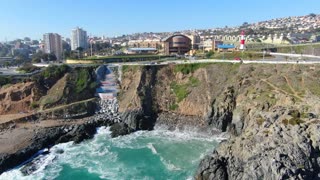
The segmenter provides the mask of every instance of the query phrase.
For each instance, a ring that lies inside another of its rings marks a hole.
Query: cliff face
[[[320,97],[319,79],[320,73],[318,67],[310,66],[282,65],[245,65],[216,63],[218,64],[186,65],[158,66],[151,71],[144,67],[127,67],[123,73],[123,79],[121,83],[120,102],[120,112],[145,109],[141,106],[146,100],[158,116],[157,123],[177,124],[184,123],[200,126],[206,126],[211,125],[225,132],[232,122],[237,133],[241,133],[241,131],[246,125],[244,121],[247,117],[253,117],[258,119],[261,111],[266,111],[272,107],[283,106],[287,108],[295,106],[297,108],[312,111],[317,114],[320,110],[313,106],[317,104],[314,98]],[[192,122],[184,122],[177,116],[193,116]],[[174,113],[178,119],[166,119],[164,114],[170,115]],[[141,90],[150,91],[149,96],[146,96]],[[154,78],[145,79],[146,76]],[[197,119],[196,123],[193,119]],[[149,89],[146,90],[147,85]]]
[[[7,114],[14,114],[22,112],[27,112],[32,110],[31,105],[33,103],[39,100],[41,97],[45,92],[40,86],[33,82],[29,82],[25,83],[19,83],[8,87],[4,87],[0,88],[0,115]]]
[[[126,68],[123,74],[120,96],[120,111],[124,112],[135,111],[143,112],[147,106],[149,111],[149,115],[156,115],[156,124],[164,124],[175,127],[188,125],[208,128],[212,130],[226,131],[233,136],[227,141],[221,144],[213,154],[208,156],[201,162],[196,178],[199,179],[284,179],[289,177],[300,178],[318,178],[320,160],[319,155],[319,138],[317,132],[320,127],[319,121],[320,105],[320,73],[319,66],[287,65],[248,65],[215,63],[215,64],[156,66],[151,70],[147,67]]]
[[[94,96],[96,86],[94,68],[86,67],[88,68],[78,68],[70,69],[69,71],[62,73],[61,77],[48,78],[44,78],[44,75],[41,75],[41,80],[34,80],[37,78],[32,78],[31,82],[18,83],[13,85],[8,85],[0,88],[0,115],[14,114],[27,113],[33,113],[38,110],[38,106],[42,110],[47,109],[56,108],[54,107],[62,106],[76,102],[90,99],[95,97]],[[49,72],[53,70],[45,70]]]

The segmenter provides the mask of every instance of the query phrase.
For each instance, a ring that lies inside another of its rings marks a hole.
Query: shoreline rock
[[[48,128],[43,128],[38,131],[33,137],[32,142],[28,147],[21,149],[16,152],[12,154],[0,154],[0,174],[17,166],[24,162],[34,155],[42,149],[51,147],[57,144],[62,143],[73,141],[76,143],[80,143],[84,140],[93,138],[96,132],[96,128],[103,126],[109,126],[113,124],[113,121],[109,120],[99,119],[100,118],[95,119],[95,116],[89,119],[89,120],[82,124],[78,124],[61,126]]]
[[[280,108],[271,110],[263,116],[264,121],[260,125],[254,124],[249,124],[239,136],[234,136],[227,141],[220,144],[218,148],[211,154],[207,155],[200,163],[196,174],[194,178],[198,180],[213,179],[223,180],[230,179],[311,179],[320,179],[320,152],[319,148],[320,136],[320,120],[316,118],[302,118],[298,110],[288,110],[284,108]],[[287,120],[288,116],[290,120]]]

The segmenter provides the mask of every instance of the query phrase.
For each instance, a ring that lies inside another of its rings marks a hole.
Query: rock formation
[[[184,126],[194,126],[211,130],[215,132],[228,132],[232,137],[221,143],[218,148],[202,160],[195,176],[196,179],[319,179],[320,161],[319,148],[320,108],[319,104],[320,100],[320,70],[318,65],[247,65],[216,63],[217,64],[158,66],[150,72],[150,67],[127,68],[123,73],[120,96],[120,111],[124,113],[124,119],[132,130],[137,130],[141,123],[149,123],[148,127],[154,124],[153,121],[142,121],[146,108],[157,117],[156,124],[165,124],[172,128]],[[142,93],[144,89],[148,89],[148,94]]]

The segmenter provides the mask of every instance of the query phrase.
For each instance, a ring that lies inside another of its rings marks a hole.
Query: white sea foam
[[[33,174],[29,176],[23,177],[20,170],[16,169],[5,173],[0,176],[0,180],[15,179],[54,179],[59,178],[60,174],[64,168],[63,165],[68,165],[72,168],[82,168],[93,174],[98,174],[100,178],[107,179],[125,179],[129,177],[134,177],[136,172],[129,170],[133,167],[127,165],[123,162],[119,161],[119,151],[130,152],[131,149],[135,150],[149,148],[153,155],[158,156],[160,160],[167,170],[173,173],[185,170],[184,164],[179,163],[179,159],[170,159],[175,157],[165,152],[167,148],[173,147],[177,145],[190,150],[194,149],[191,144],[196,143],[195,147],[197,148],[197,144],[207,144],[202,146],[206,152],[202,150],[201,155],[197,154],[193,159],[188,158],[183,161],[194,166],[199,162],[199,156],[204,156],[207,152],[212,150],[218,139],[224,139],[218,136],[210,136],[194,132],[190,129],[177,129],[173,131],[170,131],[164,128],[157,128],[153,131],[141,131],[133,133],[129,135],[115,138],[111,138],[110,128],[106,127],[97,128],[97,133],[93,139],[79,144],[74,144],[73,142],[63,143],[52,147],[49,151],[50,153],[44,157],[41,157],[43,161],[40,168]],[[61,155],[58,150],[62,150],[64,151]],[[176,151],[171,148],[172,153]],[[190,148],[188,145],[190,142]]]
[[[147,146],[152,152],[153,154],[157,154],[157,150],[155,148],[152,143],[148,143]]]
[[[160,157],[161,162],[162,162],[169,171],[177,171],[182,169],[178,167],[177,167],[169,161],[169,162],[165,160],[163,159],[165,158]]]

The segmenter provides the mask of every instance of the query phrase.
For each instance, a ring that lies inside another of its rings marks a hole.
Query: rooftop
[[[223,44],[216,46],[221,49],[231,49],[236,47],[232,44]]]
[[[128,51],[155,51],[158,49],[154,48],[128,48]]]

